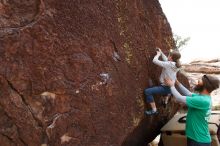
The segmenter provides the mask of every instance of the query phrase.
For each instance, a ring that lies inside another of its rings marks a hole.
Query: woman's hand
[[[162,53],[161,49],[157,47],[156,50]]]
[[[161,56],[159,55],[163,54],[159,51],[157,51],[157,55]]]

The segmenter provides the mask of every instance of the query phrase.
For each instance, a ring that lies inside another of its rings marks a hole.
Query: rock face
[[[157,86],[161,69],[152,64],[152,59],[155,54],[155,46],[160,47],[167,55],[169,49],[173,48],[174,44],[170,27],[157,0],[125,0],[106,1],[100,0],[93,1],[79,0],[46,0],[19,0],[1,0],[0,5],[0,118],[0,145],[9,146],[38,146],[43,144],[53,146],[116,146],[120,145],[129,146],[144,146],[158,134],[161,127],[176,111],[178,106],[172,101],[166,109],[160,105],[161,97],[155,98],[160,114],[154,117],[144,117],[143,112],[146,107],[143,94],[144,88],[149,87],[151,82]],[[185,78],[181,77],[185,82]]]

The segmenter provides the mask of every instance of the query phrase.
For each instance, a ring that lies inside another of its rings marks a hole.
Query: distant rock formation
[[[204,60],[198,61],[194,61],[188,64],[184,65],[183,69],[188,72],[200,73],[211,74],[220,74],[220,59],[213,59],[211,60],[206,61]]]
[[[154,139],[159,132],[161,127],[174,115],[179,106],[172,101],[165,110],[160,103],[162,97],[155,97],[160,114],[156,117],[151,116],[147,117],[143,115],[144,110],[149,105],[144,104],[143,90],[151,84],[158,85],[158,78],[162,69],[152,64],[152,59],[155,54],[155,47],[160,47],[167,55],[169,49],[175,47],[170,26],[157,0],[105,0],[88,1],[80,0],[46,0],[18,0],[1,0],[0,5],[0,109],[0,146],[7,146],[82,146],[143,146]],[[187,80],[182,76],[179,78],[187,84]]]

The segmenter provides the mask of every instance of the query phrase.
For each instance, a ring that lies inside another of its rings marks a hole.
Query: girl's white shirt
[[[174,81],[176,80],[176,78],[177,72],[181,69],[176,67],[176,63],[172,61],[168,61],[168,59],[161,51],[161,54],[160,54],[158,54],[154,57],[153,62],[155,64],[161,67],[162,67],[162,72],[160,76],[160,81],[162,85],[166,85],[164,83],[164,79],[167,78],[169,78]],[[163,61],[160,61],[159,59],[160,55],[162,56]]]

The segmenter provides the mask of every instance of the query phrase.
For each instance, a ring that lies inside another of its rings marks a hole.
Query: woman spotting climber
[[[153,60],[153,63],[161,67],[162,67],[162,72],[160,76],[160,85],[145,89],[144,92],[146,99],[147,103],[150,103],[152,109],[150,110],[146,110],[145,113],[147,115],[159,114],[158,113],[155,102],[154,101],[153,95],[157,94],[158,95],[166,95],[171,94],[171,92],[170,87],[165,85],[164,83],[164,79],[168,77],[175,81],[177,72],[180,70],[180,65],[181,67],[179,60],[181,56],[181,55],[178,51],[174,51],[170,52],[168,58],[166,56],[161,50],[162,49],[157,48],[157,53]],[[161,55],[163,61],[160,61],[159,58]]]

